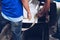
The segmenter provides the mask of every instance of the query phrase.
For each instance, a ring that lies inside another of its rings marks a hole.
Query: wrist
[[[26,12],[29,14],[30,14],[30,11]]]

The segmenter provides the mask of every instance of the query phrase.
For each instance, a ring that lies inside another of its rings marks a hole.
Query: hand
[[[30,21],[32,17],[30,12],[29,14],[28,12],[27,17]]]
[[[39,13],[38,13],[37,12],[36,17],[42,17],[44,15]]]

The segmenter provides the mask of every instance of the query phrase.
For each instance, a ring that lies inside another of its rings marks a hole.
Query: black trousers
[[[50,14],[49,12],[50,18],[49,25],[52,26],[56,24],[57,20],[57,10],[56,3],[52,2],[51,4],[50,2]]]
[[[49,31],[48,24],[46,23],[38,23],[36,24],[31,28],[27,30],[22,33],[23,36],[22,37],[23,40],[49,40]],[[29,24],[26,25],[29,26]],[[24,26],[25,26],[25,25],[24,24]]]

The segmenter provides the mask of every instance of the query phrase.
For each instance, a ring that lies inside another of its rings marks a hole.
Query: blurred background
[[[24,14],[23,17],[25,18],[23,19],[22,36],[23,37],[23,40],[48,40],[49,39],[49,40],[60,40],[59,38],[56,38],[51,35],[54,35],[57,32],[57,30],[60,30],[59,28],[60,28],[60,0],[51,0],[51,3],[50,3],[50,8],[48,13],[50,15],[50,22],[49,23],[45,23],[45,17],[42,17],[42,18],[38,18],[36,20],[34,18],[35,15],[38,12],[39,9],[43,8],[43,5],[42,4],[44,4],[44,0],[41,0],[42,3],[41,3],[41,6],[39,6],[40,1],[37,0],[29,0],[29,6],[30,6],[30,10],[32,15],[32,19],[31,20],[26,19],[27,18],[27,15],[26,14],[28,13],[26,11],[23,6],[23,8],[24,10],[23,11],[25,12],[23,13]],[[35,22],[35,25],[32,28],[28,29],[34,21]],[[6,37],[6,34],[5,37],[4,36],[2,40],[5,40],[5,39],[8,40],[5,38]],[[0,11],[1,11],[1,3],[0,3]],[[39,22],[42,22],[42,23],[39,23]],[[1,29],[0,29],[1,30]],[[28,29],[28,30],[27,30]],[[27,30],[27,31],[26,30]],[[60,31],[59,31],[60,32]],[[8,35],[9,36],[9,35]],[[60,36],[59,36],[60,37]],[[27,39],[28,38],[28,39]]]

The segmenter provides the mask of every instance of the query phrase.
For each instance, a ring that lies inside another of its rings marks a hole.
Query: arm
[[[47,12],[49,10],[50,6],[50,0],[45,0],[45,3],[42,9],[38,11],[37,17],[38,16],[43,16],[43,14]]]
[[[31,18],[30,8],[29,7],[28,0],[22,0],[23,5],[26,10],[28,14],[27,13],[29,19],[30,18]]]
[[[42,10],[44,13],[48,11],[50,7],[50,0],[45,0],[45,2],[44,6]]]
[[[29,7],[28,0],[22,0],[23,5],[27,12],[29,13],[30,11]]]

